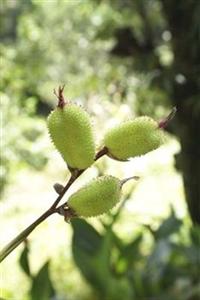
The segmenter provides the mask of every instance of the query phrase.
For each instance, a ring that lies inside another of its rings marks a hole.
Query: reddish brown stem
[[[176,107],[173,107],[172,111],[170,113],[167,117],[160,121],[159,122],[159,128],[163,128],[163,129],[167,127],[169,123],[174,117],[177,111]]]
[[[95,162],[97,160],[104,155],[108,153],[108,149],[105,147],[104,147],[96,154],[95,158]]]

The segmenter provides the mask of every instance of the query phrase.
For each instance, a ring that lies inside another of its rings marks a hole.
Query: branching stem
[[[68,181],[60,194],[50,208],[45,212],[37,219],[30,225],[18,235],[0,251],[0,262],[4,260],[14,249],[22,243],[35,228],[50,216],[55,213],[59,213],[59,209],[58,205],[61,200],[67,191],[70,187],[76,180],[76,179],[87,169],[83,170],[74,169],[72,172],[70,177]],[[95,157],[95,161],[106,154],[107,154],[107,150],[105,147],[98,151]],[[75,215],[72,211],[70,216],[70,210],[68,210],[68,218],[71,219],[69,218]]]

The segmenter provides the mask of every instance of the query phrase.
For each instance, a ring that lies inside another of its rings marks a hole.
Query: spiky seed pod
[[[73,210],[77,216],[84,217],[88,217],[97,216],[107,212],[112,208],[119,202],[120,198],[120,192],[122,183],[119,179],[112,176],[101,176],[95,179],[69,197],[67,204],[69,208]]]
[[[70,169],[85,169],[92,165],[94,161],[95,153],[95,146],[93,132],[91,123],[89,115],[84,109],[77,105],[69,102],[64,102],[64,99],[61,93],[58,106],[54,111],[52,111],[48,117],[47,124],[50,136],[54,145],[60,153]],[[58,92],[62,92],[61,88]]]
[[[164,140],[164,135],[162,129],[159,128],[158,123],[151,118],[146,116],[142,116],[137,118],[133,120],[127,121],[109,130],[105,135],[104,140],[104,144],[108,151],[108,155],[119,160],[125,160],[129,158],[143,155],[157,148],[163,144]]]

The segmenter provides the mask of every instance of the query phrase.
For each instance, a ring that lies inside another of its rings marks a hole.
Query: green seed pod
[[[142,116],[137,118],[133,120],[127,121],[109,130],[106,134],[104,138],[104,144],[108,151],[108,155],[116,159],[121,160],[125,160],[129,158],[143,155],[157,148],[163,144],[164,140],[164,136],[163,132],[159,127],[158,123],[151,118],[146,116]]]
[[[75,104],[69,102],[65,103],[64,98],[62,94],[63,89],[59,88],[59,100],[58,107],[53,111],[52,111],[48,117],[47,124],[50,136],[55,146],[62,156],[64,160],[71,169],[85,169],[92,165],[94,161],[95,153],[95,146],[92,128],[89,115],[86,111],[79,106]]]
[[[120,198],[120,192],[122,183],[119,179],[112,176],[101,176],[92,181],[69,197],[67,204],[69,208],[73,210],[77,216],[84,217],[88,217],[97,216],[107,212],[112,208],[119,202]]]

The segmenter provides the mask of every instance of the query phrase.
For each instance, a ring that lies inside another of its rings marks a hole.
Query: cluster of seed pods
[[[80,106],[74,103],[65,100],[63,94],[63,88],[59,88],[58,95],[58,106],[52,111],[48,117],[47,124],[51,140],[65,161],[70,171],[77,170],[85,170],[93,164],[95,159],[95,140],[91,120],[89,114]],[[163,129],[171,117],[174,112],[173,110],[169,117],[159,123],[147,116],[142,116],[122,123],[108,130],[105,134],[102,147],[105,148],[108,156],[118,160],[124,161],[132,157],[140,156],[158,148],[163,144],[165,138]],[[75,215],[79,217],[86,217],[97,216],[107,212],[112,208],[120,201],[121,189],[124,182],[113,176],[105,175],[95,179],[69,197],[67,204],[69,208],[73,209]]]

